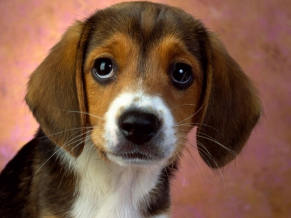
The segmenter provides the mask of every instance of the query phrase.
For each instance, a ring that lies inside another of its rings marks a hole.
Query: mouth
[[[135,152],[131,153],[125,153],[117,155],[117,156],[121,157],[126,160],[150,160],[154,159],[150,156],[139,152]]]
[[[149,154],[138,152],[134,151],[136,152],[117,153],[107,153],[107,157],[114,162],[119,163],[119,164],[124,166],[131,165],[140,165],[138,166],[144,165],[148,165],[153,163],[157,161],[157,158]]]

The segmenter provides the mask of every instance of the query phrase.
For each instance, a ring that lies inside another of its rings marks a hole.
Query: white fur
[[[162,215],[158,215],[153,217],[154,218],[168,218],[170,217],[166,214]]]
[[[118,114],[122,108],[128,108],[132,107],[151,112],[155,114],[159,119],[163,121],[162,132],[163,139],[160,145],[166,157],[158,161],[147,163],[143,163],[141,159],[139,164],[131,164],[122,158],[111,154],[106,154],[110,161],[106,161],[99,156],[99,153],[91,140],[88,140],[82,153],[76,160],[67,154],[65,160],[73,169],[77,176],[77,186],[76,198],[70,215],[75,218],[142,218],[140,211],[140,203],[147,204],[145,196],[157,185],[159,176],[169,157],[171,156],[175,149],[176,138],[174,136],[174,120],[169,109],[164,103],[160,97],[152,97],[140,92],[137,93],[124,93],[117,97],[111,104],[105,116],[105,143],[104,147],[109,151],[114,148],[118,141],[117,134],[118,129],[117,124]],[[169,216],[165,215],[154,216],[153,218],[166,218]]]
[[[113,162],[106,162],[99,157],[94,145],[90,142],[87,142],[83,152],[76,160],[72,160],[69,162],[76,162],[73,164],[78,176],[78,189],[77,198],[73,206],[71,216],[75,218],[82,218],[86,217],[91,218],[143,218],[139,211],[139,201],[143,199],[145,195],[151,191],[151,189],[155,187],[158,182],[158,177],[163,166],[163,163],[148,166],[147,168],[129,167],[123,167]]]
[[[126,109],[131,108],[139,109],[142,111],[150,112],[154,114],[161,120],[163,124],[161,130],[163,134],[159,137],[164,140],[159,144],[159,149],[162,150],[165,157],[170,157],[174,151],[176,142],[175,132],[173,128],[175,122],[170,110],[165,104],[161,98],[157,96],[150,96],[145,94],[141,91],[134,93],[127,92],[120,95],[112,102],[105,116],[106,123],[105,124],[105,141],[106,141],[104,146],[108,151],[113,150],[118,141],[117,137],[118,127],[117,123],[118,121],[117,116],[122,108]],[[112,155],[108,155],[109,159],[121,165],[131,164],[120,158]]]

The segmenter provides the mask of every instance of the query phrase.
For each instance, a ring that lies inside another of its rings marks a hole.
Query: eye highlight
[[[183,63],[178,63],[174,65],[173,69],[170,74],[171,78],[172,81],[175,86],[180,89],[185,89],[189,87],[192,83],[194,79],[193,73],[192,72],[192,68],[190,65]]]
[[[113,61],[109,58],[99,58],[95,60],[93,67],[91,71],[94,77],[99,81],[101,81],[109,79],[115,75],[113,67]]]

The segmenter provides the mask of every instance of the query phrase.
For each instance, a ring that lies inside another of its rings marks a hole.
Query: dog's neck
[[[64,160],[70,166],[77,176],[76,199],[73,205],[72,216],[77,218],[86,217],[104,217],[111,218],[121,217],[119,218],[133,217],[137,218],[142,217],[141,212],[141,207],[148,204],[148,201],[150,197],[149,193],[157,186],[164,164],[162,163],[158,163],[153,165],[140,167],[132,166],[121,166],[103,159],[98,153],[94,145],[90,141],[85,144],[84,150],[81,155],[76,159],[70,156],[66,152]]]

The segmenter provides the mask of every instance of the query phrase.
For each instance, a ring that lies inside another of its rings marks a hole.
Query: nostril
[[[153,127],[151,126],[145,126],[144,130],[143,131],[145,135],[153,135],[155,131]]]
[[[145,135],[149,135],[150,136],[155,134],[158,130],[160,125],[158,120],[151,120],[151,122],[147,124],[144,125],[143,132]]]
[[[134,126],[130,123],[123,122],[120,124],[120,128],[126,136],[134,134],[135,130]]]
[[[128,111],[121,116],[119,120],[119,129],[126,139],[136,144],[142,144],[150,140],[158,131],[160,127],[160,121],[155,115],[138,111]]]

